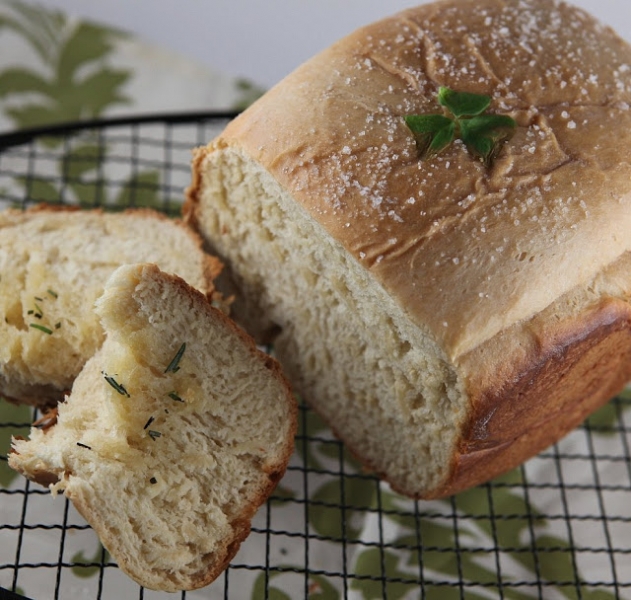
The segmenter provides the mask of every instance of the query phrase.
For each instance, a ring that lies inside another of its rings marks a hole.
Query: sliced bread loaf
[[[619,390],[631,375],[631,185],[629,158],[631,135],[631,46],[577,7],[552,0],[447,0],[424,4],[358,30],[305,63],[230,123],[219,137],[197,153],[186,212],[226,264],[241,292],[234,311],[257,332],[276,334],[275,350],[293,384],[363,461],[408,495],[428,497],[448,495],[510,469],[556,440]],[[496,131],[484,128],[499,116],[516,120],[513,138],[494,149]],[[447,113],[440,90],[479,96],[475,110],[466,100]],[[474,145],[501,151],[491,166],[470,152]],[[414,135],[405,119],[416,114],[427,129]],[[431,141],[446,146],[440,154],[421,158]],[[473,122],[467,110],[488,112]]]
[[[296,404],[275,361],[259,351],[251,340],[201,294],[176,277],[164,274],[152,265],[123,266],[113,274],[96,306],[107,336],[101,350],[85,364],[65,402],[59,404],[56,424],[44,429],[33,428],[29,440],[14,440],[8,464],[24,475],[65,494],[90,523],[121,568],[142,586],[165,591],[192,589],[207,585],[224,569],[249,531],[251,518],[283,474],[292,451],[296,424]]]
[[[16,401],[37,405],[51,405],[61,400],[86,361],[96,352],[103,340],[103,331],[93,308],[94,301],[101,295],[106,280],[119,265],[130,263],[153,262],[165,271],[177,274],[206,294],[213,293],[213,280],[222,268],[219,261],[203,252],[199,238],[180,222],[169,219],[152,210],[132,210],[119,213],[105,213],[99,210],[82,211],[41,206],[27,211],[9,210],[0,213],[0,315],[0,394]]]

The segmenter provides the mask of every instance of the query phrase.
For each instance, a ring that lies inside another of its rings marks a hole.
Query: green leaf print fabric
[[[184,594],[188,600],[223,598],[252,600],[425,599],[596,599],[631,598],[631,392],[622,393],[561,442],[519,468],[489,483],[445,500],[422,502],[401,497],[370,473],[333,437],[329,428],[310,409],[301,408],[296,448],[287,473],[268,503],[255,515],[251,533],[225,574],[207,588]],[[156,113],[245,108],[263,92],[254,84],[207,70],[124,32],[19,0],[0,0],[0,133],[67,122]],[[63,497],[53,498],[9,469],[6,462],[11,435],[27,435],[33,410],[0,399],[0,586],[37,598],[51,598],[54,589],[60,598],[179,598],[142,590],[122,574],[84,520]],[[53,136],[39,140],[38,148],[47,158],[47,172],[10,171],[0,152],[0,203],[4,209],[26,194],[30,200],[119,209],[129,206],[155,207],[175,217],[179,212],[182,197],[164,198],[161,192],[171,175],[154,160],[142,160],[110,168],[121,150],[116,139],[104,139],[92,129],[68,142]]]

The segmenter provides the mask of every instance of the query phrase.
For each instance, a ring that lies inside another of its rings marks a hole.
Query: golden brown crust
[[[631,187],[626,158],[631,141],[631,47],[577,8],[550,0],[524,0],[518,8],[501,0],[447,0],[411,9],[356,32],[306,63],[228,125],[221,137],[209,147],[209,152],[228,146],[239,149],[265,167],[321,225],[361,263],[407,311],[417,326],[429,332],[454,360],[520,319],[528,318],[631,248]],[[435,160],[419,162],[414,139],[403,120],[405,114],[439,112],[436,96],[438,85],[493,96],[492,111],[512,115],[518,122],[517,132],[489,172],[459,144],[454,144]],[[203,167],[203,153],[196,156],[196,171]],[[194,203],[196,178],[188,199]],[[554,269],[563,269],[564,277],[554,276]]]
[[[200,147],[193,150],[193,157],[191,165],[191,182],[185,191],[185,199],[182,210],[183,217],[183,221],[195,231],[199,233],[199,222],[198,218],[199,200],[199,193],[202,181],[203,163],[208,151],[207,147]]]
[[[471,411],[456,452],[450,477],[441,488],[432,493],[432,498],[449,495],[485,481],[515,467],[555,442],[584,421],[589,414],[604,404],[631,379],[631,305],[619,299],[608,298],[600,301],[576,317],[548,326],[547,331],[533,331],[530,343],[523,355],[512,364],[510,377],[503,373],[492,375],[492,365],[497,363],[492,356],[484,357],[484,349],[476,353],[471,362],[481,365],[482,381],[470,380]]]

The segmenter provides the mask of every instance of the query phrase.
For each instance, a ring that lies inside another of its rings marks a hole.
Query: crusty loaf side
[[[105,213],[99,210],[83,211],[43,205],[27,211],[9,210],[0,213],[0,312],[4,318],[0,324],[0,394],[16,401],[42,406],[54,404],[61,400],[86,361],[96,352],[103,340],[103,332],[93,308],[94,301],[100,296],[107,278],[121,263],[156,262],[163,270],[180,275],[192,285],[209,295],[214,291],[213,281],[221,269],[220,261],[201,250],[201,239],[181,223],[147,209],[130,210],[120,213]]]
[[[581,10],[554,0],[445,0],[411,9],[357,31],[306,63],[231,123],[219,138],[197,152],[185,215],[225,260],[241,293],[242,309],[261,331],[279,331],[275,349],[297,386],[359,456],[406,494],[426,497],[451,493],[512,467],[564,434],[631,377],[628,355],[629,272],[620,267],[631,248],[631,178],[628,171],[631,142],[631,47]],[[442,111],[436,99],[439,86],[491,96],[490,111],[514,117],[517,129],[490,169],[472,156],[458,141],[430,160],[419,160],[415,140],[402,117]]]
[[[578,286],[531,319],[507,329],[461,359],[461,371],[468,373],[467,388],[470,405],[470,414],[453,456],[451,476],[435,494],[442,495],[453,493],[500,474],[557,441],[620,391],[631,377],[631,254],[627,252],[584,286]]]
[[[57,424],[47,429],[32,428],[29,441],[14,440],[9,466],[42,483],[56,482],[51,489],[63,491],[94,529],[124,572],[147,588],[169,591],[198,588],[212,582],[226,566],[249,531],[251,518],[283,475],[291,453],[296,426],[296,404],[276,362],[256,349],[253,341],[181,279],[161,273],[154,265],[121,266],[112,276],[96,306],[107,336],[101,350],[84,366],[67,400],[58,406]]]

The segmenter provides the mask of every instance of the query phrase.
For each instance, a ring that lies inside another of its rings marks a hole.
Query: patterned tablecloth
[[[468,598],[631,598],[631,393],[624,392],[568,437],[522,467],[488,484],[443,501],[415,502],[399,496],[362,469],[307,407],[301,409],[296,449],[289,470],[270,502],[257,513],[251,534],[225,575],[207,588],[181,595],[191,599],[236,598],[392,599],[425,597],[435,599]],[[262,93],[255,85],[215,73],[113,28],[86,22],[18,0],[0,0],[0,132],[51,124],[121,115],[241,108]],[[1,460],[0,465],[0,586],[16,590],[35,600],[51,598],[157,598],[163,595],[141,590],[119,571],[84,521],[63,498],[51,499],[46,491],[27,484]],[[30,410],[0,401],[0,455],[5,458],[12,434],[26,434],[23,424],[32,418]],[[0,203],[5,207],[24,191],[23,181],[5,166],[0,152]],[[59,192],[43,178],[30,191],[41,199],[56,200]],[[85,186],[75,190],[78,202],[89,189]],[[60,153],[62,149],[51,147],[47,152]]]

